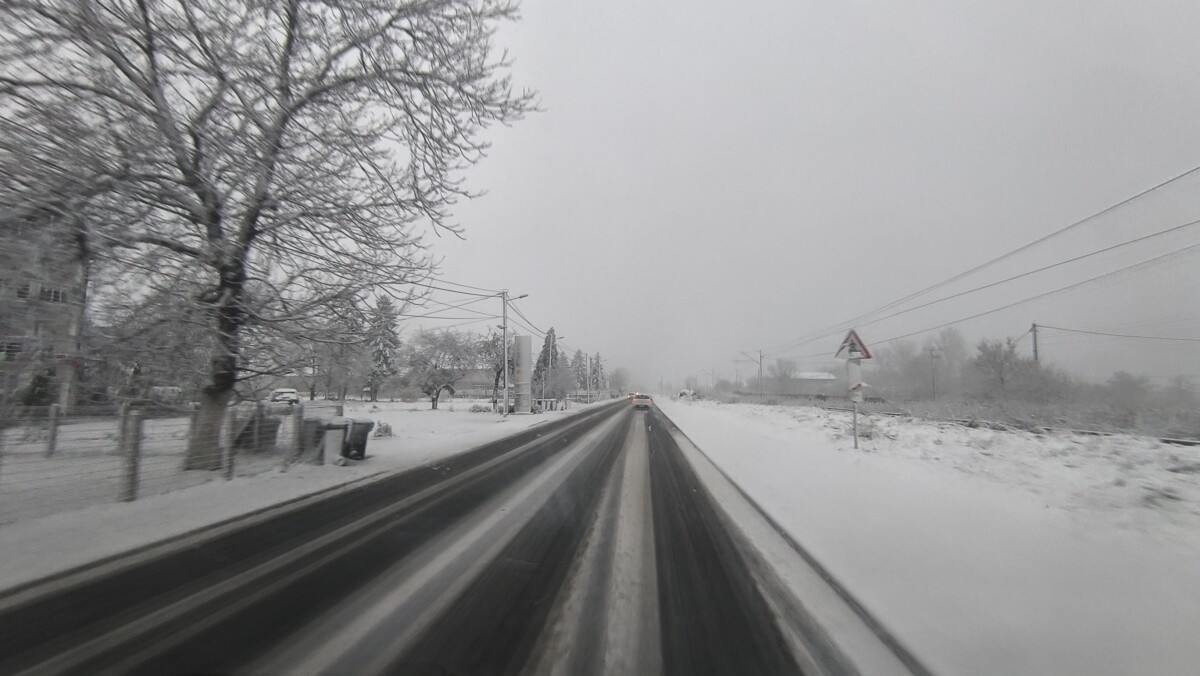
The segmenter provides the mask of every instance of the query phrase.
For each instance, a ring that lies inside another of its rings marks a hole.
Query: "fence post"
[[[265,419],[265,407],[261,400],[255,403],[253,438],[253,447],[256,453],[260,453],[264,452],[263,443],[263,430]]]
[[[121,501],[130,502],[137,500],[140,476],[141,449],[143,432],[142,427],[143,421],[141,412],[135,411],[122,416],[121,420],[122,430],[122,439],[124,444],[123,453],[126,459],[126,479]]]
[[[117,420],[117,439],[118,443],[117,454],[124,454],[127,449],[127,421],[129,413],[128,403],[123,403],[118,407]]]
[[[304,405],[299,403],[294,405],[292,410],[293,416],[293,435],[294,455],[293,462],[298,462],[302,456],[304,448],[303,429]]]
[[[223,452],[223,475],[226,480],[231,480],[234,474],[235,446],[238,434],[237,425],[237,418],[236,407],[230,407],[227,413],[226,428],[226,440]]]
[[[48,425],[46,445],[46,457],[53,457],[56,450],[59,420],[61,410],[59,404],[51,404],[49,408]]]

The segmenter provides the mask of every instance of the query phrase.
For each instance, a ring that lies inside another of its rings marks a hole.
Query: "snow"
[[[471,402],[443,400],[440,411],[429,410],[427,402],[414,404],[368,403],[346,404],[345,416],[386,422],[392,426],[393,436],[369,439],[367,460],[345,466],[296,464],[284,469],[279,462],[224,482],[217,473],[203,472],[190,487],[150,496],[131,503],[106,502],[35,518],[28,518],[0,525],[0,589],[4,589],[311,494],[425,464],[521,431],[531,426],[578,412],[582,407],[536,415],[514,415],[504,419],[493,413],[470,413]],[[12,470],[13,456],[6,457],[3,473]],[[93,461],[76,457],[74,462]]]
[[[988,431],[910,419],[874,418],[863,424],[870,437],[853,450],[849,414],[818,409],[656,400],[657,404],[703,451],[837,577],[867,607],[937,674],[1194,674],[1200,656],[1200,481],[1195,469],[1200,451],[1138,437]]]

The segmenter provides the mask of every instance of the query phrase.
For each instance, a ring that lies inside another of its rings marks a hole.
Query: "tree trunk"
[[[215,396],[210,393],[209,388],[205,388],[201,396],[200,406],[195,419],[195,426],[189,433],[189,441],[185,457],[184,470],[217,470],[221,468],[222,458],[221,430],[226,416],[227,404],[233,392]]]
[[[492,399],[492,410],[496,411],[498,407],[499,397],[499,392],[500,388],[502,371],[495,371]]]
[[[196,429],[191,432],[185,458],[184,469],[218,470],[222,463],[222,444],[221,429],[227,405],[232,398],[237,380],[237,361],[239,334],[244,319],[240,305],[245,281],[244,259],[236,259],[231,263],[224,265],[221,270],[218,300],[215,308],[217,335],[210,362],[210,383],[202,389],[200,407],[196,419]]]

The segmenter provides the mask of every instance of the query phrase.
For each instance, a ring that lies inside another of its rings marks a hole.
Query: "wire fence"
[[[322,420],[342,413],[339,405],[297,405],[256,403],[228,407],[218,421],[205,422],[198,409],[81,408],[65,415],[55,406],[18,410],[0,419],[0,524],[108,503],[125,502],[239,476],[250,476],[288,467],[296,463],[322,464],[326,458],[322,437]]]

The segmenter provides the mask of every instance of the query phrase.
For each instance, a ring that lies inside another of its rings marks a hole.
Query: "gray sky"
[[[600,2],[525,0],[523,22],[503,27],[496,41],[510,51],[516,83],[540,90],[544,111],[512,127],[493,130],[491,156],[467,175],[467,184],[488,194],[455,210],[468,240],[437,239],[446,279],[531,294],[519,306],[539,327],[557,326],[567,346],[604,354],[610,366],[625,365],[646,385],[711,368],[732,377],[739,351],[779,345],[885,304],[1073,222],[1200,164],[1200,2],[1066,1],[944,2]],[[1194,250],[1095,284],[960,325],[969,340],[1020,334],[1032,323],[1150,335],[1200,336],[1200,255]],[[922,300],[929,300],[1200,218],[1200,177],[1175,184]],[[1200,226],[860,329],[869,344],[974,314],[1200,242]],[[1121,368],[1161,376],[1174,372],[1200,375],[1200,343],[1160,343],[1047,332],[1043,340],[1049,360],[1099,377]],[[841,335],[799,346],[787,353],[812,370],[826,366]]]

